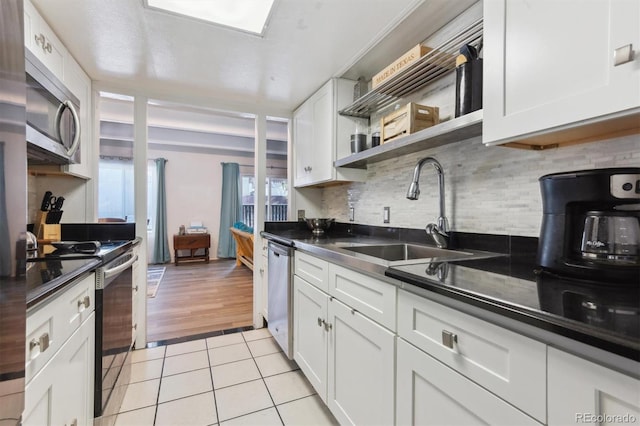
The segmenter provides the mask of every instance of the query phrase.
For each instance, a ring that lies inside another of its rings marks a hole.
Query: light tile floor
[[[170,345],[134,351],[131,382],[115,424],[117,426],[176,425],[229,425],[337,425],[336,421],[294,362],[288,360],[265,328]]]

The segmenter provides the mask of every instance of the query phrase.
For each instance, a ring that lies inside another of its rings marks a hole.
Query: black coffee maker
[[[640,285],[640,168],[608,168],[550,174],[540,178],[543,207],[543,217],[538,250],[537,260],[543,271],[572,278],[589,280],[612,285],[625,284]]]

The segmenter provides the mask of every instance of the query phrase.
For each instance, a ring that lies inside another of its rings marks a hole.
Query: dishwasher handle
[[[291,247],[276,243],[272,241],[271,240],[268,244],[268,248],[270,252],[271,252],[276,256],[284,256],[288,257],[292,256],[293,250],[295,250]]]

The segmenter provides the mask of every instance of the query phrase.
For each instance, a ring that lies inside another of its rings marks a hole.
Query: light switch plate
[[[390,223],[390,207],[384,207],[383,210],[383,222],[386,223]]]

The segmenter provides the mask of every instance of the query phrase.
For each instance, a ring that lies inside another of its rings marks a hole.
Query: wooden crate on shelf
[[[373,76],[372,81],[372,89],[373,89],[385,82],[395,77],[397,73],[398,73],[417,61],[433,49],[419,44],[414,47],[398,58],[380,72]]]
[[[414,103],[408,103],[408,104],[382,118],[380,126],[381,132],[381,143],[386,143],[398,137],[405,136],[435,125],[439,123],[439,107],[427,106]]]

